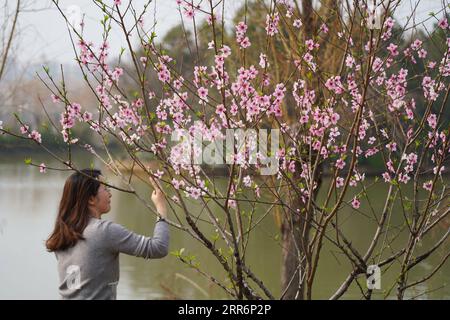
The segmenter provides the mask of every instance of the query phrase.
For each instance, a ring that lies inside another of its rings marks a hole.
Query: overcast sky
[[[46,61],[67,64],[74,60],[73,51],[64,21],[60,14],[49,0],[36,0],[34,8],[47,8],[43,10],[26,12],[22,13],[20,26],[21,34],[19,38],[19,49],[15,56],[19,62],[27,62],[36,63]],[[156,33],[160,39],[168,30],[179,22],[180,18],[175,0],[154,0],[149,13],[144,18],[146,28],[152,26],[154,21],[154,15],[156,18]],[[85,16],[86,30],[85,34],[86,38],[98,44],[101,40],[102,32],[99,21],[102,17],[101,11],[89,0],[60,0],[60,6],[66,10],[76,5]],[[449,4],[449,0],[422,0],[417,11],[416,21],[422,21],[429,18],[429,12],[438,12],[445,2]],[[401,22],[406,20],[417,0],[403,0],[395,18]],[[123,38],[117,29],[113,29],[110,40],[111,50],[111,55],[118,55],[121,46],[125,46]],[[228,0],[225,19],[231,19],[234,11],[243,1]],[[133,4],[139,8],[147,1],[133,0]],[[426,22],[425,26],[429,29],[436,20],[432,18]],[[108,3],[114,0],[103,0]],[[157,9],[155,14],[154,9],[155,5]],[[123,0],[124,4],[128,0]]]

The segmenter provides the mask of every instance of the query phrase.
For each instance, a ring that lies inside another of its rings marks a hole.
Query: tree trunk
[[[303,300],[305,292],[304,287],[305,282],[303,281],[306,268],[306,264],[305,253],[303,249],[308,243],[309,237],[309,224],[308,222],[306,235],[304,238],[302,235],[305,225],[304,214],[301,219],[299,216],[292,214],[288,214],[288,216],[283,218],[281,231],[282,235],[282,292],[286,292],[282,298],[286,300]],[[294,205],[294,207],[298,207],[298,205]]]
[[[313,212],[306,214],[306,206],[300,197],[296,195],[286,201],[290,201],[290,207],[300,212],[296,213],[290,212],[283,216],[281,228],[282,248],[282,268],[281,273],[282,295],[282,299],[287,300],[304,300],[306,292],[305,288],[306,282],[305,271],[307,271],[307,262],[305,249],[307,248],[310,240],[310,233],[313,220]],[[312,195],[314,200],[316,199],[322,180],[322,165],[319,164],[315,174],[314,180],[318,184]],[[294,184],[300,181],[301,164],[296,163],[296,170],[293,177]],[[313,160],[318,155],[313,155]]]

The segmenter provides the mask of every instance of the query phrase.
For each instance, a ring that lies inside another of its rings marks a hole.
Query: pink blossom
[[[216,15],[212,14],[213,15],[208,15],[207,19],[207,23],[208,25],[212,25],[214,21],[218,20],[217,19]]]
[[[354,209],[358,209],[359,208],[361,203],[360,204],[360,200],[359,200],[355,197],[354,197],[351,203],[351,204]]]
[[[259,198],[261,197],[260,191],[260,187],[257,185],[255,185],[255,191],[254,189],[256,197]]]
[[[172,183],[175,189],[180,189],[180,187],[184,187],[185,185],[185,184],[184,180],[178,180],[174,178],[172,179]]]
[[[347,55],[346,59],[345,63],[346,61],[346,66],[350,68],[352,68],[353,64],[355,64],[355,60],[351,55]]]
[[[29,135],[28,137],[39,143],[42,143],[41,135],[38,131],[34,130]]]
[[[161,179],[164,174],[164,172],[158,169],[156,172],[151,172],[157,179]]]
[[[245,49],[246,48],[250,46],[251,44],[248,37],[245,36],[245,34],[247,30],[247,26],[244,22],[240,21],[236,26],[236,40],[240,47]]]
[[[341,84],[340,76],[333,76],[326,81],[325,85],[330,91],[334,91],[337,94],[341,94],[344,92],[342,82]]]
[[[422,44],[422,41],[418,39],[416,39],[411,45],[411,49],[415,51],[419,50]]]
[[[424,97],[430,100],[434,101],[437,99],[438,95],[435,88],[435,80],[432,80],[431,77],[427,76],[425,76],[422,81],[422,85],[424,93]]]
[[[337,168],[342,170],[345,166],[345,161],[343,159],[339,159],[336,161],[336,165],[335,165]]]
[[[393,172],[394,174],[395,172],[395,170],[394,169],[392,160],[389,160],[386,164],[387,167],[389,171]]]
[[[220,114],[219,115],[224,113],[225,112],[225,108],[223,104],[221,104],[217,106],[216,109],[216,114]]]
[[[185,189],[189,192],[186,194],[194,199],[198,199],[201,195],[201,190],[198,188],[192,187],[188,187]]]
[[[246,48],[250,46],[251,44],[248,37],[243,38],[240,42],[240,46],[245,49]]]
[[[315,48],[319,47],[317,46],[320,46],[311,39],[309,39],[305,41],[305,44],[308,50],[311,51]]]
[[[430,180],[428,181],[423,183],[423,188],[426,190],[431,192],[433,184],[432,180]]]
[[[52,101],[53,103],[57,103],[61,101],[61,99],[57,96],[53,94],[51,95]]]
[[[121,1],[123,0],[114,0],[114,4],[117,5],[121,5]]]
[[[198,96],[199,94],[200,99],[207,101],[208,101],[207,94],[208,96],[208,89],[204,88],[205,87],[201,87],[197,90]]]
[[[148,60],[147,57],[143,57],[145,56],[141,57],[139,58],[141,59],[139,59],[143,66],[145,67],[147,63]]]
[[[293,15],[292,8],[291,6],[287,6],[287,8],[286,17],[290,19]]]
[[[391,43],[387,48],[387,49],[390,53],[391,55],[395,57],[396,56],[399,54],[398,49],[397,51],[398,47],[398,46],[393,43]]]
[[[272,15],[267,15],[266,18],[266,29],[265,27],[266,32],[269,36],[273,36],[278,33],[278,30],[279,16],[278,12],[276,12],[271,16]]]
[[[143,100],[139,98],[140,99],[137,99],[134,103],[134,104],[137,108],[141,108],[144,104],[144,101]]]
[[[435,175],[438,174],[438,166],[436,166],[433,168],[433,172]],[[441,168],[439,170],[439,175],[441,175],[443,170],[445,169],[445,166],[441,166]]]
[[[25,125],[24,125],[20,127],[20,132],[23,134],[27,133],[29,129],[29,126]]]
[[[180,78],[173,81],[173,85],[176,90],[180,90],[182,86],[184,81],[183,77],[180,77]]]
[[[82,117],[83,121],[86,122],[91,121],[93,117],[92,114],[93,113],[88,112],[84,112],[83,116]]]
[[[406,184],[407,184],[410,179],[410,176],[407,174],[400,173],[399,178],[399,182]]]
[[[372,65],[372,70],[375,72],[383,71],[383,61],[378,57],[376,57]]]
[[[46,173],[46,167],[45,163],[41,163],[39,166],[39,169],[40,173]]]
[[[337,113],[332,113],[330,116],[330,120],[333,125],[336,125],[339,119],[340,119],[340,115]]]
[[[244,186],[249,187],[251,186],[252,180],[250,176],[248,174],[247,176],[243,178],[243,180]]]
[[[293,23],[293,26],[297,28],[300,28],[302,25],[302,21],[299,19],[295,19]]]
[[[220,50],[220,53],[221,51],[223,57],[226,58],[231,55],[231,50],[229,46],[224,45]]]
[[[323,23],[320,28],[320,31],[326,34],[326,32],[327,34],[329,30],[326,24],[324,23]]]
[[[390,182],[391,180],[390,174],[387,172],[385,172],[382,174],[382,178],[383,177],[385,182]]]
[[[432,129],[436,129],[437,123],[437,118],[435,114],[430,114],[427,119],[429,125]]]
[[[371,148],[366,151],[365,156],[367,158],[372,156],[378,153],[379,149],[378,151],[378,148],[374,147],[375,148]]]
[[[407,163],[410,165],[415,165],[413,164],[417,163],[418,158],[417,154],[412,152],[413,153],[411,153],[406,156]]]
[[[160,64],[160,68],[158,72],[158,79],[162,82],[170,82],[170,73],[168,69],[164,64]]]
[[[444,30],[448,28],[449,26],[449,25],[446,18],[444,17],[438,22],[438,26],[442,29]]]
[[[389,39],[392,35],[392,29],[394,25],[394,20],[392,17],[388,17],[385,21],[383,27],[385,31],[382,35],[382,39],[385,41]]]
[[[68,112],[62,112],[60,118],[60,124],[62,125],[63,129],[68,129],[72,128],[75,124],[75,120],[73,115]]]
[[[230,110],[230,111],[232,115],[236,115],[238,111],[238,106],[236,104],[232,104]]]
[[[418,57],[424,59],[422,58],[426,58],[427,54],[427,51],[424,49],[420,49],[418,52]]]
[[[112,80],[117,81],[119,80],[120,76],[124,75],[123,74],[123,69],[118,67],[116,67],[113,72],[112,75]]]
[[[184,8],[184,15],[188,18],[192,18],[190,19],[194,18],[195,14],[195,13],[193,8]]]
[[[344,186],[344,178],[340,177],[337,177],[336,180],[336,188],[340,188],[340,187]]]
[[[265,54],[261,53],[260,55],[260,59],[259,64],[261,68],[266,68],[266,65],[268,68],[269,64],[267,62],[267,56]]]
[[[289,171],[294,173],[296,171],[295,162],[296,161],[291,161],[289,164],[289,168],[288,166]]]
[[[393,152],[397,150],[397,144],[395,142],[391,142],[387,144],[386,143],[386,147],[389,151]]]
[[[247,26],[244,21],[243,23],[242,21],[240,22],[236,25],[236,32],[240,34],[245,34],[247,30],[248,27]]]

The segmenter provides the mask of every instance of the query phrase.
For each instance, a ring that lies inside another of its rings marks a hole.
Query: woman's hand
[[[162,218],[167,218],[167,209],[165,197],[162,191],[161,187],[157,181],[155,181],[153,177],[150,177],[150,181],[154,189],[152,193],[151,198],[157,210],[157,211]]]

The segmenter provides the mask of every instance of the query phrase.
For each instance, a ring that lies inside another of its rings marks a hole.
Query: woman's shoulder
[[[103,235],[107,236],[111,234],[120,233],[124,232],[126,229],[121,225],[112,221],[104,219],[91,218],[88,227],[98,235]]]
[[[96,217],[91,217],[87,226],[87,228],[98,231],[105,231],[110,227],[113,222],[108,220],[95,218]]]
[[[96,237],[100,236],[104,233],[107,232],[111,222],[107,220],[100,219],[93,217],[91,217],[83,233],[84,236],[96,236]]]

